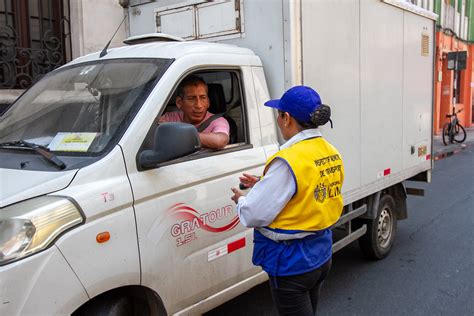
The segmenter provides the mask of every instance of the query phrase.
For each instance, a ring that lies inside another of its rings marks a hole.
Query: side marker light
[[[99,233],[96,237],[97,244],[98,243],[104,243],[108,241],[109,241],[110,237],[110,233],[108,232],[101,232],[103,233]]]

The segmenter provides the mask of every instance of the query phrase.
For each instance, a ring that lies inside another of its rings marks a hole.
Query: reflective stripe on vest
[[[255,229],[259,231],[265,237],[277,242],[297,239],[301,239],[308,236],[317,234],[315,233],[317,232],[301,232],[290,234],[273,231],[265,227],[256,227]]]

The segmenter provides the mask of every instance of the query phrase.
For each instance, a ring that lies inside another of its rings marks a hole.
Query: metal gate
[[[38,78],[65,63],[71,59],[71,45],[69,15],[70,8],[68,0],[0,0],[0,89],[26,89]]]

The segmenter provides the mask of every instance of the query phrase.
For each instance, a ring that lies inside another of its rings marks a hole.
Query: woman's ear
[[[288,126],[289,125],[291,121],[291,117],[289,113],[287,112],[284,113],[283,121],[285,126]]]

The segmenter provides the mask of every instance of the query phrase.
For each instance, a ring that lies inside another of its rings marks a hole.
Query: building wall
[[[472,72],[473,52],[473,46],[441,31],[437,32],[436,42],[435,85],[434,125],[433,128],[435,135],[441,132],[443,124],[447,122],[446,114],[451,114],[453,105],[454,81],[454,70],[447,70],[447,53],[454,51],[468,51],[468,57],[466,69],[461,71],[460,82],[460,98],[456,102],[455,106],[456,110],[462,109],[462,112],[458,114],[458,118],[463,126],[468,127],[472,127],[472,80],[473,76]]]
[[[443,124],[447,122],[446,114],[451,114],[453,106],[454,70],[447,70],[447,53],[457,51],[467,51],[468,57],[466,69],[461,71],[460,79],[460,96],[455,105],[456,110],[462,109],[458,116],[462,125],[466,127],[471,127],[473,120],[473,103],[472,99],[473,93],[473,59],[474,47],[473,43],[474,37],[474,0],[464,0],[460,1],[448,0],[436,0],[434,4],[434,12],[439,15],[437,23],[437,29],[435,75],[435,96],[433,128],[435,134],[440,134]],[[451,22],[457,20],[459,22],[451,25]],[[450,17],[448,13],[454,14]]]
[[[119,0],[71,0],[71,19],[72,51],[73,59],[83,55],[97,51],[102,50],[111,38],[124,18],[124,10],[119,4]],[[126,24],[124,22],[112,41],[110,47],[123,46],[122,42],[127,36]]]

